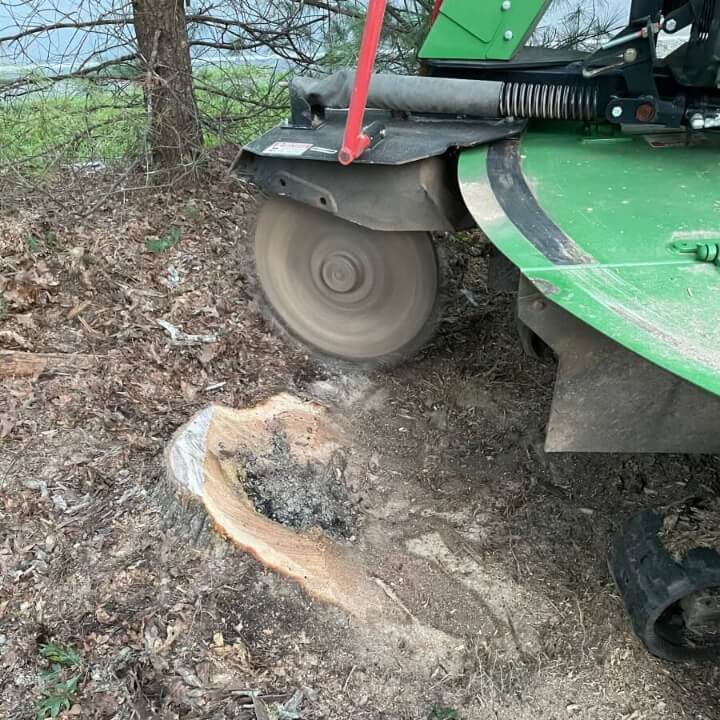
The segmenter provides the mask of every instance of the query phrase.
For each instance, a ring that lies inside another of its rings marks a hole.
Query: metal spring
[[[698,23],[697,30],[698,38],[700,42],[706,42],[710,39],[712,23],[714,15],[715,4],[715,0],[705,0],[700,18]]]
[[[591,121],[597,119],[598,93],[597,85],[581,85],[511,82],[504,82],[501,91],[499,109],[500,115],[527,118],[561,120],[580,120]]]

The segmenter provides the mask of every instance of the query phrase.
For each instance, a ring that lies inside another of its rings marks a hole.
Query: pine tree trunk
[[[203,141],[193,83],[188,34],[183,0],[132,0],[136,38],[139,52],[146,70],[145,96],[149,118],[149,142],[153,167],[171,170],[191,163],[196,156]]]

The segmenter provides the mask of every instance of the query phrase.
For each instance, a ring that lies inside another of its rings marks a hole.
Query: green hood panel
[[[549,0],[526,0],[505,3],[470,0],[443,0],[438,14],[419,52],[420,59],[509,60],[522,47],[549,5]]]
[[[609,337],[660,366],[716,394],[720,394],[720,267],[678,252],[674,245],[679,242],[714,246],[720,242],[720,148],[709,141],[690,147],[672,138],[588,138],[572,128],[527,131],[521,140],[504,141],[461,153],[458,173],[463,197],[476,222],[494,244],[549,298]]]

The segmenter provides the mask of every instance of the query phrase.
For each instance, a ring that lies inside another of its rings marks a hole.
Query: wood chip
[[[38,377],[44,373],[59,374],[72,374],[80,370],[91,368],[95,362],[95,358],[89,355],[79,354],[60,354],[34,353],[14,351],[0,351],[0,377]]]

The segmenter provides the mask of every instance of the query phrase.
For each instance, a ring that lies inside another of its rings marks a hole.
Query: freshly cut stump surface
[[[426,670],[440,664],[451,672],[460,672],[463,660],[462,642],[436,626],[421,621],[403,602],[389,584],[376,574],[372,548],[348,542],[356,519],[345,483],[350,464],[347,460],[355,448],[324,406],[304,401],[283,392],[256,406],[238,410],[214,404],[199,412],[176,432],[166,449],[165,458],[170,524],[189,525],[192,536],[200,537],[209,519],[213,528],[269,569],[296,582],[310,597],[335,606],[350,614],[373,640],[373,647],[406,648]]]
[[[196,415],[176,432],[166,450],[167,480],[189,505],[201,503],[216,529],[267,567],[299,583],[312,597],[341,607],[367,621],[379,611],[387,611],[387,598],[372,579],[353,549],[333,540],[321,529],[324,523],[343,536],[351,534],[349,502],[339,487],[342,464],[343,434],[322,406],[306,402],[282,393],[255,407],[238,410],[213,404]],[[296,531],[267,517],[257,510],[247,490],[253,494],[258,505],[270,504],[272,513],[302,529]],[[315,489],[301,488],[298,498],[298,483],[317,479]],[[323,499],[321,493],[329,488],[332,492]],[[274,501],[269,497],[272,490],[277,494]],[[283,498],[283,477],[287,480]],[[296,499],[291,503],[287,498],[294,494]],[[302,506],[312,494],[311,502]]]

